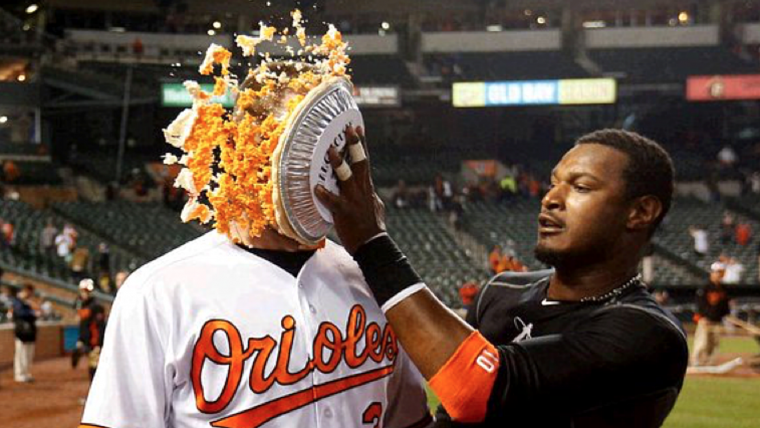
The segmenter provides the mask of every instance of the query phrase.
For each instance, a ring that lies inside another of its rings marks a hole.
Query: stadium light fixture
[[[214,29],[220,29],[222,26],[221,22],[219,21],[214,21],[212,25]]]
[[[681,11],[678,16],[678,19],[681,24],[684,24],[688,22],[689,20],[689,14],[685,11]]]
[[[213,29],[209,29],[207,32],[208,35],[210,36],[214,36],[216,35],[216,31]]]
[[[8,122],[8,117],[6,116],[0,116],[0,124],[4,124]]]
[[[537,17],[536,22],[541,25],[546,24],[546,18],[542,16],[538,16],[540,17]]]
[[[497,24],[498,25],[490,25],[486,26],[486,31],[491,32],[499,32],[503,30],[502,26]]]
[[[390,28],[390,24],[387,22],[382,22],[381,27],[384,30],[389,30]]]
[[[586,21],[582,23],[583,28],[588,28],[586,29],[593,28],[605,28],[606,26],[606,22],[604,21],[599,20],[597,21]]]
[[[32,14],[36,12],[39,8],[39,6],[35,3],[33,3],[29,5],[25,10],[27,14]]]

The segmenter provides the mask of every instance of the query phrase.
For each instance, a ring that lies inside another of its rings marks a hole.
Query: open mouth
[[[538,218],[539,229],[538,230],[540,234],[553,234],[560,233],[564,229],[564,225],[560,221],[553,217],[549,215],[545,214],[540,214]]]

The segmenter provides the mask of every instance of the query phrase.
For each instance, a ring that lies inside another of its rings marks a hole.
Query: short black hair
[[[628,164],[623,172],[626,188],[626,199],[631,200],[640,196],[652,195],[659,199],[662,205],[662,212],[653,225],[650,234],[654,232],[670,209],[674,190],[675,171],[671,157],[664,148],[654,141],[633,132],[617,129],[603,129],[592,132],[581,137],[576,141],[576,146],[584,144],[597,144],[613,148],[622,152],[628,156]]]

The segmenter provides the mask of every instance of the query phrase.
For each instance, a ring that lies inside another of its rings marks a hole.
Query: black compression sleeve
[[[360,246],[353,257],[358,264],[379,305],[381,306],[399,292],[412,285],[422,282],[422,280],[411,265],[406,257],[388,235],[382,235]]]

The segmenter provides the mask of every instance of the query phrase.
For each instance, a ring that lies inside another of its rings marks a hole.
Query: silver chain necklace
[[[604,301],[608,299],[616,297],[623,293],[627,289],[634,285],[639,283],[642,279],[642,274],[638,274],[619,287],[615,288],[604,294],[597,296],[593,296],[581,298],[579,302],[597,302]]]

